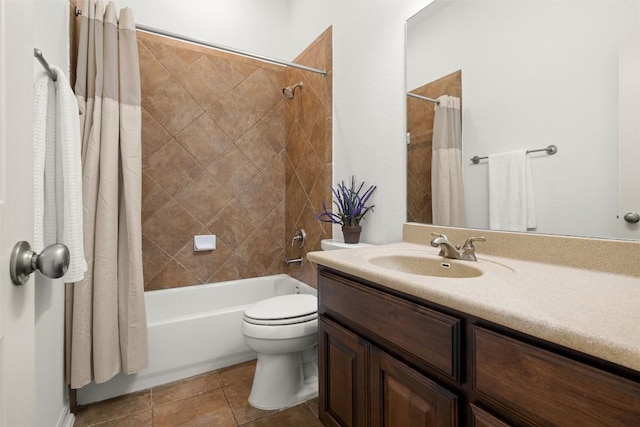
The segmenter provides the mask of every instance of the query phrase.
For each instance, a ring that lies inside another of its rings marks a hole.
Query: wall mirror
[[[461,97],[462,135],[462,165],[467,228],[489,229],[489,183],[487,158],[475,164],[469,159],[521,149],[535,150],[556,144],[558,151],[552,156],[543,151],[530,154],[537,223],[532,232],[607,238],[640,239],[640,224],[623,220],[624,214],[640,212],[640,90],[639,41],[640,1],[610,0],[578,1],[565,0],[537,1],[480,0],[472,1],[435,0],[407,21],[407,92],[414,91],[431,98],[446,94]],[[420,180],[430,173],[430,160],[412,161],[412,154],[430,150],[413,143],[430,139],[428,126],[409,136],[407,170],[408,188],[413,188],[410,180]],[[435,104],[407,97],[408,131],[415,120],[429,120]],[[421,200],[407,198],[408,221],[431,222],[429,218],[416,213],[432,200],[426,189]]]

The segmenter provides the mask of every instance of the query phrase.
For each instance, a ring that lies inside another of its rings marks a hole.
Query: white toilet
[[[257,364],[251,392],[248,400],[253,407],[266,410],[280,409],[292,406],[318,396],[317,335],[318,326],[317,313],[318,303],[315,295],[307,294],[289,294],[263,300],[246,309],[243,318],[242,330],[246,345],[257,353]],[[327,239],[321,242],[322,250],[329,250],[371,246],[365,243],[352,244]]]
[[[245,310],[242,329],[246,345],[257,353],[257,366],[249,399],[249,403],[254,407],[265,410],[282,409],[318,396],[317,339],[317,299],[315,295],[305,294],[290,294],[271,298],[259,302]]]

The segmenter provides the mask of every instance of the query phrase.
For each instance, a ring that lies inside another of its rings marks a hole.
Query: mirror
[[[436,0],[407,21],[407,91],[433,98],[444,94],[461,97],[462,110],[462,158],[467,227],[489,229],[489,190],[487,158],[475,164],[469,159],[521,149],[534,150],[556,145],[558,154],[548,155],[543,151],[529,154],[538,226],[532,231],[540,233],[613,238],[640,238],[639,225],[623,222],[626,210],[640,211],[640,190],[624,193],[618,184],[640,182],[640,142],[637,136],[640,98],[637,67],[638,53],[637,42],[639,37],[640,1],[617,0],[575,1],[570,0],[534,1],[491,0],[461,1]],[[410,180],[421,180],[430,174],[430,161],[412,159],[413,153],[428,150],[413,143],[429,137],[428,126],[410,135],[407,164],[408,189],[413,188]],[[408,132],[422,116],[426,122],[433,113],[434,103],[407,97]],[[431,222],[428,218],[415,213],[431,202],[428,194],[407,201],[408,221]],[[624,206],[624,194],[631,194],[633,207]],[[626,170],[619,169],[619,160],[626,159]],[[622,141],[628,127],[632,137]]]

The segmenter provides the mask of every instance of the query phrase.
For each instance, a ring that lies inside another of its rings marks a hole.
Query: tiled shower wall
[[[142,134],[143,194],[142,207],[144,275],[145,291],[281,273],[287,273],[311,284],[316,283],[315,270],[309,263],[284,268],[284,258],[304,255],[308,251],[320,249],[320,240],[331,236],[331,228],[318,223],[313,215],[320,210],[322,200],[331,201],[331,48],[331,27],[294,60],[306,65],[330,71],[327,77],[271,64],[140,32],[138,36],[142,89]],[[195,234],[217,234],[217,250],[210,252],[193,252],[192,243]],[[76,4],[70,1],[70,25],[72,77],[75,65],[79,19],[73,14]],[[290,247],[290,239],[296,227],[304,228],[309,236],[304,249]],[[282,88],[299,81],[305,82],[292,101],[282,97]]]
[[[331,206],[332,148],[332,31],[331,26],[296,58],[295,62],[328,71],[327,77],[291,68],[287,69],[286,76],[287,86],[300,82],[305,86],[296,90],[296,96],[287,102],[286,128],[288,133],[287,139],[286,222],[286,243],[285,252],[288,259],[302,256],[305,260],[301,266],[288,267],[286,273],[314,286],[317,284],[316,269],[314,265],[306,261],[306,252],[320,250],[320,241],[331,237],[331,225],[317,221],[314,216],[321,211],[323,199]],[[291,244],[291,240],[298,229],[304,229],[307,236],[306,242],[303,248]]]
[[[432,144],[435,104],[430,102],[410,97],[407,97],[407,129],[410,135],[410,141],[407,152],[407,222],[432,223],[431,163],[432,157]],[[461,71],[460,70],[412,90],[410,92],[434,99],[443,95],[447,95],[462,98],[461,81]]]
[[[322,200],[331,205],[332,152],[332,29],[329,28],[296,58],[295,62],[328,71],[327,76],[305,72],[289,67],[286,72],[286,86],[301,82],[304,86],[296,90],[295,97],[287,102],[286,119],[286,127],[288,132],[286,150],[286,258],[294,258],[302,256],[305,260],[302,266],[291,266],[286,269],[286,273],[314,286],[317,284],[316,269],[314,265],[306,261],[306,252],[320,250],[321,239],[331,238],[331,224],[321,223],[315,219],[315,214],[322,211]],[[291,240],[297,229],[304,229],[306,233],[306,242],[303,248],[291,244]]]
[[[282,273],[284,261],[286,137],[285,120],[286,100],[282,95],[285,71],[280,67],[140,32],[138,38],[142,87],[142,143],[143,185],[142,218],[145,289],[151,290]],[[217,234],[216,251],[193,252],[193,236],[200,234]]]
[[[284,268],[284,257],[295,257],[320,248],[320,239],[330,236],[331,229],[320,225],[314,216],[323,200],[331,200],[331,78],[293,69],[288,69],[139,32],[139,47],[143,100],[143,245],[145,289],[149,290],[237,279],[285,272],[315,285],[315,271],[309,263]],[[316,68],[331,70],[331,32],[329,28],[295,60]],[[217,234],[217,250],[212,252],[194,252],[191,247],[193,234]],[[304,228],[308,239],[304,249],[292,248],[290,242],[294,228]],[[283,97],[281,88],[303,80],[304,86],[291,101]]]

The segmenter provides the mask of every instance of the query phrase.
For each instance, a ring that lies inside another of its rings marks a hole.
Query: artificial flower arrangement
[[[336,211],[330,211],[327,207],[325,201],[322,202],[323,212],[316,215],[316,219],[322,222],[333,223],[342,225],[343,234],[346,243],[358,243],[361,230],[360,223],[368,212],[373,210],[374,205],[367,206],[367,203],[375,190],[377,186],[371,185],[364,191],[365,183],[363,182],[356,184],[355,176],[352,176],[349,186],[343,181],[335,187],[331,187],[334,198],[333,204],[336,208]]]

